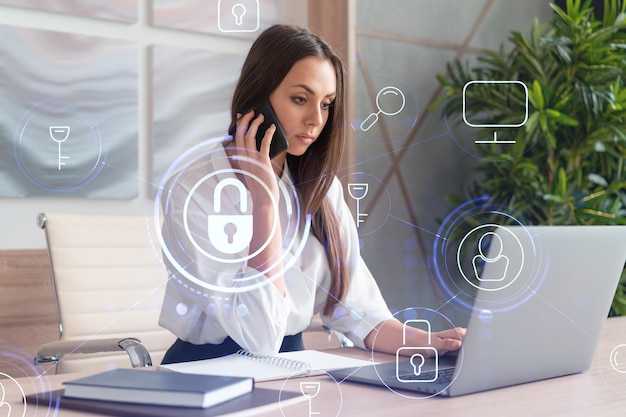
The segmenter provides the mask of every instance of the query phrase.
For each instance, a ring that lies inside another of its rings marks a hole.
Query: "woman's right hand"
[[[272,162],[269,156],[269,152],[271,141],[276,130],[276,126],[272,124],[266,131],[261,143],[260,150],[257,150],[256,141],[256,137],[259,127],[264,120],[264,115],[260,114],[254,119],[254,112],[250,111],[243,116],[239,114],[236,124],[235,145],[234,155],[240,155],[244,158],[237,158],[236,163],[240,169],[251,174],[250,176],[245,175],[244,179],[253,201],[257,204],[267,204],[271,205],[272,201],[267,191],[269,189],[274,201],[278,201],[279,193],[278,186],[275,175]],[[268,187],[266,189],[258,182],[261,181]],[[254,180],[255,176],[259,181]]]
[[[252,199],[253,235],[249,248],[249,253],[258,253],[248,261],[248,266],[263,272],[265,276],[271,280],[281,294],[285,295],[285,288],[283,271],[282,236],[280,221],[278,217],[279,191],[278,183],[269,154],[270,144],[276,128],[274,124],[266,130],[259,152],[256,147],[256,135],[259,127],[265,118],[261,113],[255,119],[252,111],[242,116],[238,114],[235,137],[235,149],[231,154],[235,166],[249,174],[242,176]]]

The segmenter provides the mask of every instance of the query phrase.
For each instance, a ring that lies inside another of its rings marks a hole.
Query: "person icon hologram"
[[[10,417],[11,411],[11,405],[8,403],[4,401],[5,397],[5,389],[1,382],[0,384],[0,417]],[[6,414],[4,414],[5,409],[6,410]]]
[[[494,232],[487,232],[480,237],[478,244],[478,254],[472,258],[472,262],[474,273],[477,280],[482,281],[503,281],[505,278],[508,270],[509,262],[509,258],[505,255],[502,254],[504,245],[501,238]],[[494,244],[498,245],[498,250],[496,256],[488,257],[485,253]],[[500,263],[499,268],[489,268],[489,274],[485,274],[485,266],[488,264],[495,264]],[[490,277],[493,273],[494,277]]]

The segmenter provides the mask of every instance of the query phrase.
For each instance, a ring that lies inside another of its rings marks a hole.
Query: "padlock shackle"
[[[427,325],[428,341],[429,346],[431,343],[431,326],[429,321],[425,319],[410,319],[403,322],[403,330],[402,334],[403,338],[402,343],[404,346],[406,343],[406,328],[408,323],[424,323]]]
[[[240,212],[243,213],[247,212],[247,198],[246,189],[243,183],[238,179],[228,177],[230,178],[225,178],[220,181],[215,188],[214,193],[214,209],[215,213],[221,213],[222,190],[227,186],[231,185],[236,187],[239,191],[240,197]]]

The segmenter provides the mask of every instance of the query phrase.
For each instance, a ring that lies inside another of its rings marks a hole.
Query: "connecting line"
[[[332,297],[333,298],[341,305],[346,308],[346,310],[359,316],[359,318],[363,318],[357,312],[352,310],[341,301],[334,296],[330,294],[330,292],[324,288],[316,284],[318,288],[324,291],[327,295]],[[302,274],[309,280],[315,284],[315,280],[306,274],[304,273]],[[372,328],[372,330],[376,327],[370,323],[365,322]]]
[[[456,294],[451,298],[435,310],[436,311],[438,311],[458,297],[461,293],[460,292]]]
[[[182,281],[178,278],[179,272],[178,270],[176,273],[170,275],[171,270],[168,268],[166,268],[168,275],[167,281],[165,282],[169,282],[171,280],[176,278],[178,281]],[[193,260],[192,259],[189,263],[182,268],[184,270],[193,264],[197,264],[197,261]]]
[[[530,289],[532,293],[544,302],[551,307],[563,317],[588,336],[589,338],[597,343],[601,342],[600,341],[587,332],[587,331],[561,311],[552,304],[547,300],[540,295],[533,289],[529,287],[526,288]]]
[[[347,375],[342,379],[339,381],[335,381],[338,383],[336,384],[340,384],[351,377],[353,375],[359,371],[363,366],[359,366],[352,372]],[[373,362],[372,364],[374,364]]]
[[[420,141],[415,142],[405,146],[399,148],[392,151],[381,154],[366,160],[360,161],[351,166],[352,167],[342,169],[341,171],[347,170],[358,166],[364,164],[380,159],[412,147],[446,136],[450,136],[449,132],[445,132],[428,138]]]
[[[160,266],[166,269],[166,266],[163,260],[162,255],[162,248],[159,242],[158,246],[153,235],[152,228],[153,224],[150,224],[150,218],[146,216],[145,221],[146,231],[150,241],[151,247],[155,257],[155,259],[159,261]],[[155,231],[158,236],[162,234],[157,227]],[[159,236],[155,238],[160,242]],[[169,275],[168,278],[169,281]]]
[[[438,238],[440,238],[445,240],[447,239],[431,231],[416,225],[407,221],[403,219],[401,219],[392,215],[388,216],[400,222],[425,232]]]
[[[115,170],[119,172],[138,179],[144,183],[151,185],[158,188],[159,189],[163,189],[163,187],[144,178],[138,176],[134,173],[131,173],[109,164],[103,161],[101,164],[107,167]]]

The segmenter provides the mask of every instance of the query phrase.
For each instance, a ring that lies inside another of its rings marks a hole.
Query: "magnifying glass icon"
[[[388,86],[381,89],[376,96],[376,105],[378,110],[376,113],[372,113],[361,123],[360,128],[363,132],[369,130],[378,120],[378,115],[381,113],[388,116],[394,116],[402,111],[406,102],[405,97],[401,90],[392,86]]]

